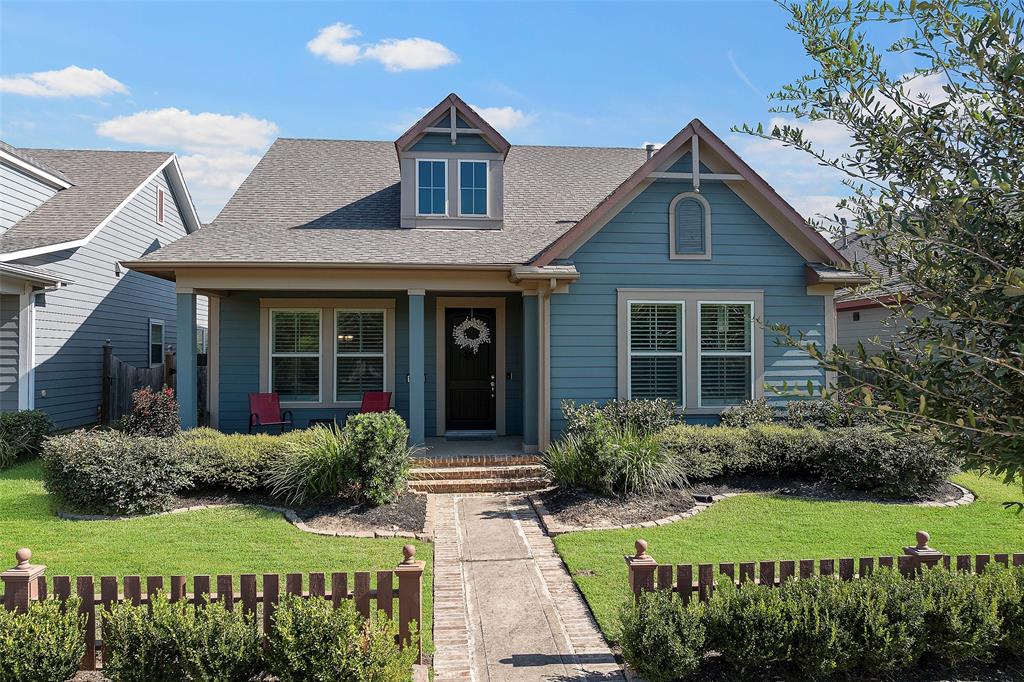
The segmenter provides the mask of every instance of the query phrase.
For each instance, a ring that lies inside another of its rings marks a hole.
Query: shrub
[[[926,491],[955,471],[955,463],[945,451],[926,436],[909,433],[894,433],[875,427],[849,427],[826,431],[829,445],[818,460],[818,469],[824,479],[843,487],[895,497],[912,497]]]
[[[788,581],[779,588],[789,624],[791,659],[806,679],[814,679],[847,671],[855,664],[855,651],[853,646],[853,636],[846,616],[850,600],[849,584],[832,578],[813,580]]]
[[[969,660],[988,660],[1002,639],[999,611],[999,594],[994,580],[987,576],[977,576],[962,572],[939,568],[925,571],[917,580],[924,597],[925,609],[924,619],[927,651],[951,667]]]
[[[792,428],[776,424],[762,424],[748,427],[743,435],[749,463],[749,472],[765,475],[782,475],[805,476],[811,475],[815,471],[817,460],[828,447],[828,441],[823,432],[811,427],[799,428]]]
[[[632,598],[624,606],[620,615],[622,628],[620,639],[623,656],[629,665],[644,678],[652,682],[667,682],[697,672],[703,657],[705,642],[705,630],[702,606],[686,607],[668,591],[645,592],[637,605]]]
[[[838,393],[835,400],[823,399],[790,400],[786,405],[786,413],[785,418],[787,425],[796,428],[807,426],[811,426],[819,428],[831,428],[857,426],[867,423],[867,414],[857,410],[855,405],[851,404],[843,393]]]
[[[813,428],[794,429],[774,424],[763,424],[744,428],[677,425],[665,430],[657,436],[661,444],[678,462],[688,480],[711,478],[720,475],[787,475],[804,476],[814,473],[817,459],[829,444],[823,433]]]
[[[18,458],[37,455],[41,448],[43,440],[55,427],[45,412],[38,410],[25,410],[14,412],[0,412],[0,470],[12,465]]]
[[[409,431],[403,419],[394,410],[383,413],[356,414],[349,417],[342,429],[351,450],[350,459],[354,464],[356,481],[360,499],[375,506],[389,503],[405,488],[412,452],[408,444]]]
[[[46,441],[42,452],[44,484],[47,490],[80,511],[109,514],[142,514],[166,510],[174,493],[188,487],[191,481],[191,468],[187,460],[176,452],[175,442],[170,439],[131,436],[112,431],[88,431],[80,430],[69,434],[50,437]]]
[[[611,473],[606,464],[607,441],[612,437],[612,430],[607,421],[599,412],[595,411],[579,418],[585,422],[581,422],[561,439],[551,444],[543,456],[543,461],[552,479],[562,486],[584,488],[607,495],[612,490]]]
[[[986,576],[991,576],[996,583],[997,595],[999,606],[999,616],[1001,620],[1004,637],[1001,643],[1002,650],[1011,656],[1024,657],[1024,566],[1018,566],[1008,570],[1002,568],[997,565],[986,570]]]
[[[782,590],[747,583],[737,588],[729,579],[722,579],[707,604],[707,636],[709,647],[718,651],[726,663],[743,673],[766,670],[791,659],[792,648],[792,621],[784,603]]]
[[[630,428],[641,434],[654,434],[677,422],[679,418],[675,404],[665,399],[646,400],[642,399],[615,399],[600,405],[595,402],[578,405],[572,401],[563,401],[561,407],[566,424],[566,434],[576,434],[586,429],[593,415],[600,414],[614,430],[623,431]]]
[[[213,429],[199,428],[182,432],[178,437],[178,447],[194,468],[194,485],[246,491],[267,486],[270,472],[275,462],[283,458],[292,443],[301,442],[308,439],[304,432],[291,432],[285,435],[255,434],[223,434]]]
[[[887,675],[915,666],[925,649],[924,618],[924,604],[922,594],[916,582],[905,580],[895,569],[882,569],[873,574],[870,579],[860,579],[849,582],[850,600],[845,616],[850,629],[853,633],[858,654],[857,661],[860,668],[873,675]]]
[[[111,610],[103,613],[104,675],[114,682],[176,682],[180,680],[199,682],[247,682],[260,672],[263,666],[261,635],[254,616],[228,610],[218,603],[194,607],[185,601],[171,602],[162,594],[153,600],[151,608],[134,606],[126,602],[115,604]]]
[[[75,675],[86,650],[84,634],[84,616],[78,613],[79,603],[77,597],[63,603],[52,598],[33,603],[25,614],[13,614],[0,606],[0,680],[15,682],[49,682],[67,680]]]
[[[353,451],[347,434],[335,425],[327,426],[319,425],[307,430],[303,439],[287,441],[285,450],[281,456],[272,460],[267,481],[273,495],[283,499],[290,504],[302,504],[311,500],[350,492],[354,485],[354,474],[355,464],[352,457]]]
[[[154,391],[147,386],[139,389],[132,393],[133,408],[131,414],[122,419],[121,427],[126,434],[140,436],[169,437],[178,433],[180,427],[179,406],[172,389],[165,386],[161,391]]]
[[[410,678],[411,667],[416,658],[416,651],[412,646],[403,651],[396,645],[394,621],[380,617],[366,621],[356,612],[351,601],[344,601],[336,610],[329,601],[317,599],[304,599],[288,596],[280,604],[274,615],[275,626],[266,652],[268,671],[284,682],[404,682]]]
[[[748,400],[737,406],[726,409],[721,416],[721,425],[729,427],[746,427],[761,424],[769,424],[775,421],[775,410],[765,397],[752,400]]]

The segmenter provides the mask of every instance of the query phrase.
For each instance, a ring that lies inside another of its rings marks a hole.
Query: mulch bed
[[[204,505],[229,504],[256,504],[293,509],[306,524],[316,529],[339,531],[396,531],[419,532],[423,530],[426,514],[426,496],[405,491],[391,503],[376,508],[363,504],[355,504],[343,499],[328,500],[313,505],[299,506],[289,505],[281,500],[270,496],[266,491],[230,492],[217,490],[213,491],[197,491],[187,496],[175,496],[171,507],[176,509]]]
[[[584,490],[559,488],[543,492],[540,496],[548,512],[557,524],[571,527],[628,525],[658,520],[685,512],[695,505],[694,495],[717,495],[729,493],[759,493],[829,501],[862,501],[878,503],[904,504],[953,501],[961,498],[962,492],[951,483],[943,482],[920,497],[913,499],[890,499],[862,492],[845,490],[819,481],[765,477],[742,476],[714,479],[696,484],[687,489],[650,496],[637,496],[626,498],[607,498]]]

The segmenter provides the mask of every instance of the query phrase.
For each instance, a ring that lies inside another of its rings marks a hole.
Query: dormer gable
[[[485,229],[501,229],[503,218],[503,183],[505,159],[511,146],[484,118],[453,93],[436,105],[395,142],[401,170],[401,226],[407,228]]]

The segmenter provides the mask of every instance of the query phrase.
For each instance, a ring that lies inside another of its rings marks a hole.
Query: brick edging
[[[294,510],[284,507],[253,503],[214,503],[178,508],[156,513],[133,516],[87,514],[75,514],[58,509],[55,514],[63,520],[74,521],[116,521],[163,516],[186,512],[233,507],[251,507],[279,513],[298,530],[312,534],[330,537],[384,538],[406,538],[429,542],[433,542],[433,519],[434,515],[432,497],[428,495],[424,526],[421,532],[375,530],[371,531],[343,530],[330,530],[314,528],[303,521]]]
[[[715,503],[724,499],[745,494],[762,494],[760,493],[725,493],[712,496],[712,503],[696,503],[690,510],[656,520],[626,524],[570,525],[559,523],[547,509],[539,494],[535,493],[528,496],[531,505],[536,512],[547,534],[552,537],[570,532],[585,531],[629,529],[647,528],[666,525],[689,518],[705,510]],[[943,502],[934,501],[903,503],[894,503],[923,507],[953,507],[964,506],[975,502],[976,497],[969,489],[952,482],[948,482],[961,492],[960,499]]]

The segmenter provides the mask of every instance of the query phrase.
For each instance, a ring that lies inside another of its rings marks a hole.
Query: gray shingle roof
[[[148,263],[204,262],[405,264],[412,265],[489,265],[526,263],[580,219],[643,163],[646,157],[644,149],[512,146],[504,165],[504,225],[502,230],[400,228],[399,166],[393,142],[298,139],[281,139],[275,142],[212,224],[141,259]]]
[[[52,168],[36,159],[23,149],[19,149],[7,143],[0,140],[0,149],[41,170],[45,171],[71,184],[71,182],[62,172],[56,169]]]
[[[912,290],[911,286],[903,281],[901,274],[881,265],[864,247],[871,237],[864,235],[856,235],[849,238],[844,246],[840,240],[836,245],[842,255],[850,261],[858,271],[862,272],[866,269],[874,281],[873,285],[861,288],[836,290],[835,301],[857,300],[869,296],[874,298],[894,295],[898,293],[907,294]]]
[[[58,171],[72,183],[72,187],[61,190],[0,236],[0,253],[8,253],[79,240],[86,237],[133,191],[172,155],[167,152],[110,151],[41,149],[19,149],[14,152]]]

